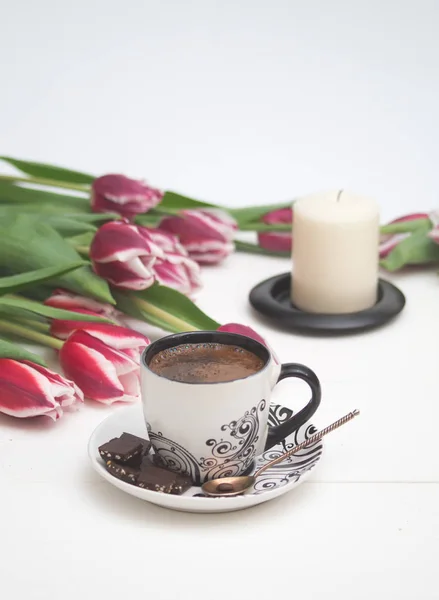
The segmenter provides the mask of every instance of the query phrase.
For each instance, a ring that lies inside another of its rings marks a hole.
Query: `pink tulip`
[[[95,179],[92,185],[92,192],[91,196],[92,208],[93,212],[114,212],[128,218],[131,218],[140,213],[144,213],[155,207],[162,199],[164,193],[159,190],[151,187],[141,181],[131,179],[123,175],[115,174],[109,174]]]
[[[249,327],[238,323],[229,323],[219,327],[217,331],[239,334],[253,339],[257,341],[269,349],[273,357],[274,362],[279,365],[280,362],[275,353],[263,337],[259,335],[256,331]]]
[[[181,243],[187,251],[190,257],[200,264],[217,264],[233,252],[234,248],[233,240],[234,234],[238,227],[236,221],[222,209],[205,209],[181,210],[178,216],[165,217],[161,222],[159,228],[164,231],[177,235]]]
[[[152,240],[157,246],[163,250],[164,258],[157,258],[152,267],[156,280],[163,285],[173,288],[186,295],[189,296],[201,288],[201,270],[198,264],[188,256],[186,249],[181,245],[176,236],[159,229],[147,229]]]
[[[432,230],[428,233],[428,236],[435,242],[439,244],[439,210],[436,210],[429,214],[429,217],[431,222],[433,226]]]
[[[268,250],[278,252],[291,252],[292,248],[292,232],[272,231],[274,232],[258,232],[258,242],[261,247]],[[268,213],[262,218],[263,222],[267,224],[292,224],[293,214],[292,207],[279,209]]]
[[[0,412],[16,417],[24,418],[44,415],[56,420],[62,416],[64,407],[70,406],[78,402],[83,402],[84,397],[82,391],[72,382],[42,366],[26,361],[18,361],[2,357],[0,361]]]
[[[87,331],[93,334],[92,331],[99,330],[107,328],[110,332],[119,325],[123,325],[123,319],[124,315],[118,311],[111,305],[102,303],[77,295],[66,292],[62,290],[57,290],[43,303],[49,306],[98,317],[105,317],[112,320],[115,324],[95,323],[88,321],[80,321],[65,319],[54,319],[51,321],[50,334],[60,339],[66,339],[74,331],[79,329]]]
[[[439,226],[435,226],[429,233],[428,236],[435,242],[439,244]]]
[[[380,236],[379,255],[380,259],[386,258],[398,245],[402,241],[407,238],[412,234],[412,231],[407,231],[405,232],[401,232],[390,234],[384,234]],[[425,213],[414,213],[395,219],[388,224],[389,226],[400,223],[407,223],[409,228],[411,222],[421,220],[429,219],[429,214]]]
[[[138,333],[128,329],[114,326],[107,326],[113,328],[97,327],[88,332],[79,330],[73,332],[61,348],[59,355],[61,365],[67,376],[80,386],[86,397],[108,405],[116,401],[129,402],[138,400],[140,396],[140,354],[149,343],[149,339]]]
[[[102,303],[92,299],[78,295],[62,289],[58,289],[53,291],[51,296],[44,301],[45,305],[61,309],[77,312],[82,312],[108,318],[116,322],[118,322],[121,313],[110,304]]]
[[[110,222],[101,226],[95,235],[90,248],[90,256],[96,273],[117,287],[125,289],[142,290],[151,286],[155,280],[153,266],[157,259],[165,259],[165,255],[161,248],[153,242],[152,238],[147,228],[123,222]]]

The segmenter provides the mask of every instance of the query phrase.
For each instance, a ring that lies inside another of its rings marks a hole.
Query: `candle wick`
[[[339,191],[337,197],[337,203],[340,199],[340,197],[343,192],[343,189]]]

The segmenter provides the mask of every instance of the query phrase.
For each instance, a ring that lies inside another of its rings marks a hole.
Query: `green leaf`
[[[37,215],[45,219],[54,216],[58,216],[72,218],[82,221],[87,221],[87,219],[90,215],[86,213],[88,209],[82,206],[72,207],[68,205],[64,206],[57,204],[19,203],[12,204],[0,204],[0,209],[1,219],[5,215],[9,216],[22,214]],[[84,213],[79,212],[84,210]]]
[[[380,234],[394,234],[399,233],[412,232],[420,230],[431,229],[431,223],[430,219],[426,218],[421,218],[415,220],[407,221],[385,225],[380,227]]]
[[[77,213],[79,214],[72,213],[64,215],[67,217],[72,218],[76,220],[90,223],[94,223],[94,222],[98,223],[108,221],[120,220],[121,216],[115,213],[95,213],[85,214]]]
[[[266,214],[275,210],[286,208],[291,208],[293,202],[284,203],[268,205],[256,206],[240,208],[231,208],[227,210],[237,221],[239,225],[243,225],[249,222],[258,221]]]
[[[400,242],[390,253],[386,258],[380,261],[380,265],[389,271],[395,271],[407,265],[427,264],[436,262],[439,263],[439,245],[426,235],[430,229],[429,225],[426,229],[415,232]]]
[[[63,237],[76,235],[88,232],[95,233],[97,228],[90,223],[85,222],[80,220],[76,220],[68,217],[49,217],[46,222],[53,227]]]
[[[24,288],[46,281],[74,270],[87,263],[83,261],[78,261],[69,265],[53,267],[48,267],[15,275],[8,276],[0,278],[0,295],[15,292]]]
[[[82,206],[90,211],[90,204],[89,195],[85,196],[80,196],[54,193],[43,190],[20,186],[12,183],[0,180],[0,203],[33,203],[37,205],[46,204],[53,204],[61,209],[70,206],[74,207],[78,210]]]
[[[268,232],[273,232],[280,231],[278,232],[292,231],[292,224],[268,224],[261,222],[253,221],[255,222],[248,222],[239,224],[239,229],[242,231]]]
[[[82,321],[112,323],[112,321],[104,317],[99,317],[92,315],[51,307],[35,301],[16,296],[2,296],[0,299],[0,312],[4,314],[9,314],[18,317],[31,318],[35,315],[42,316],[48,318],[75,321]]]
[[[9,358],[15,360],[24,360],[38,364],[42,366],[46,366],[45,361],[38,355],[28,351],[23,348],[3,339],[0,339],[0,358]]]
[[[0,265],[12,270],[14,274],[50,266],[61,266],[81,261],[81,258],[74,248],[57,233],[54,228],[37,218],[26,215],[13,215],[0,220]],[[51,282],[55,285],[104,302],[114,303],[107,283],[102,279],[93,273],[89,267],[84,266],[70,273],[57,277]]]
[[[0,156],[0,159],[13,166],[24,173],[32,176],[50,179],[58,181],[75,183],[80,184],[90,184],[94,181],[95,177],[85,173],[71,170],[48,164],[30,161],[26,161],[4,156]]]
[[[10,218],[26,214],[33,218],[37,216],[43,217],[45,222],[51,226],[63,236],[71,236],[87,232],[96,232],[97,227],[91,223],[112,219],[105,215],[82,214],[78,213],[74,214],[66,214],[66,210],[62,210],[62,207],[51,205],[24,204],[16,204],[12,205],[0,205],[0,223],[6,218]]]
[[[115,290],[113,292],[117,302],[117,306],[124,312],[135,318],[140,319],[174,333],[193,330],[215,330],[221,325],[209,317],[188,298],[175,290],[168,287],[156,284],[146,290],[135,292],[125,293]]]
[[[47,216],[59,216],[75,218],[79,220],[86,220],[90,216],[87,212],[89,209],[80,205],[73,207],[69,205],[63,206],[59,204],[17,203],[13,204],[0,204],[0,209],[1,215],[18,215],[22,214],[39,215],[45,218]]]
[[[90,246],[92,242],[94,237],[94,233],[92,232],[87,232],[66,238],[66,242],[67,241],[76,248],[78,246],[85,246],[89,247]]]
[[[242,240],[235,240],[235,247],[237,251],[271,256],[275,257],[279,257],[290,258],[291,254],[290,252],[279,252],[268,250],[256,244],[240,241]]]
[[[187,197],[171,191],[166,191],[160,204],[156,209],[162,208],[163,209],[178,210],[198,208],[222,208],[217,205],[204,202]]]
[[[164,216],[163,213],[159,213],[155,211],[150,211],[145,214],[140,214],[136,216],[134,220],[136,224],[141,226],[154,228],[157,227]]]

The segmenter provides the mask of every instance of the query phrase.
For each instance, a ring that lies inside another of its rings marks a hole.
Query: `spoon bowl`
[[[238,496],[242,494],[254,485],[256,478],[253,476],[240,476],[238,477],[226,477],[209,481],[203,484],[202,489],[203,493],[213,496],[230,497]]]

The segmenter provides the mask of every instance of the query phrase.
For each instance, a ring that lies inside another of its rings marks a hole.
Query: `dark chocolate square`
[[[140,472],[139,468],[128,466],[124,464],[119,464],[110,460],[106,461],[106,467],[109,472],[116,477],[126,482],[134,485],[137,484],[138,478]]]
[[[143,459],[140,471],[137,480],[138,487],[145,489],[176,495],[181,495],[193,485],[190,477],[156,466],[148,457]]]
[[[149,452],[151,445],[149,441],[129,433],[124,432],[119,438],[114,438],[108,442],[100,446],[98,450],[101,457],[106,461],[110,460],[121,464],[133,466],[139,466],[143,457]]]

